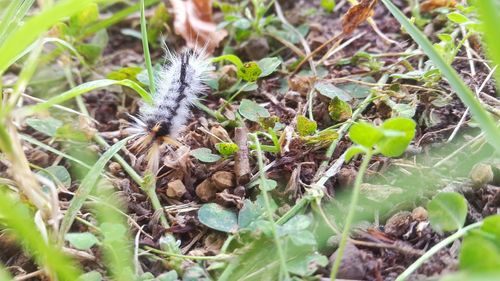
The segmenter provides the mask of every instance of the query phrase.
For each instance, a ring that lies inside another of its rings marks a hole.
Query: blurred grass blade
[[[134,280],[134,259],[133,247],[134,243],[131,238],[127,221],[123,215],[118,211],[126,209],[120,203],[122,202],[116,193],[112,193],[109,189],[96,190],[100,200],[95,206],[94,212],[99,223],[103,238],[102,243],[102,249],[104,253],[105,262],[111,274],[111,280],[125,281],[130,280]]]
[[[60,280],[76,280],[79,275],[79,270],[71,260],[67,257],[58,249],[53,246],[46,244],[44,239],[35,224],[33,215],[29,207],[19,201],[14,194],[6,191],[8,189],[4,186],[0,186],[0,225],[4,228],[8,228],[13,237],[24,246],[29,254],[33,255],[37,262],[42,267],[47,268],[50,274]]]
[[[13,280],[10,274],[5,268],[4,266],[0,264],[0,280],[10,281]]]
[[[11,65],[15,62],[15,58],[26,48],[36,40],[40,35],[46,31],[56,23],[63,19],[72,15],[78,12],[84,8],[90,3],[97,1],[95,0],[64,0],[59,2],[47,9],[42,11],[37,15],[29,19],[21,26],[6,37],[4,41],[0,41],[0,73],[2,73]]]
[[[34,2],[34,0],[24,0],[20,1],[12,1],[7,8],[6,11],[1,20],[0,27],[0,42],[3,42],[4,39],[21,24],[21,21],[25,16],[27,12],[30,8]]]
[[[88,67],[87,62],[86,64],[85,60],[81,54],[68,42],[59,38],[52,37],[42,38],[42,45],[44,45],[47,43],[55,43],[62,46],[66,48],[74,54],[79,61],[81,63],[85,66]],[[37,44],[37,42],[35,42],[28,47],[16,56],[16,57],[12,60],[17,61],[35,48]]]
[[[482,30],[484,33],[484,41],[486,44],[486,48],[490,58],[492,59],[495,65],[500,65],[500,38],[498,35],[498,29],[500,26],[500,1],[496,0],[481,0],[476,2],[475,4],[478,8],[479,13],[482,24]],[[500,71],[496,71],[497,95],[499,95],[500,87]]]
[[[156,92],[155,85],[154,73],[151,61],[151,59],[148,41],[147,30],[147,25],[145,15],[145,5],[144,0],[140,0],[141,7],[140,12],[141,35],[141,37],[143,48],[144,57],[147,71],[149,80],[150,81],[149,85],[150,91],[153,95]]]
[[[30,143],[53,153],[56,155],[63,157],[80,165],[88,169],[89,169],[93,168],[82,161],[72,156],[60,151],[33,138],[27,135],[22,135],[21,133],[20,138]]]
[[[112,146],[105,152],[88,172],[82,181],[72,200],[62,221],[60,229],[60,237],[63,237],[70,228],[80,209],[87,198],[96,184],[106,164],[120,149],[124,147],[128,140],[135,136],[130,136],[116,143]]]
[[[480,127],[484,132],[489,143],[498,151],[500,151],[500,130],[495,124],[492,118],[482,107],[473,93],[462,80],[455,70],[448,64],[445,61],[434,48],[432,44],[422,32],[406,18],[406,16],[389,0],[381,0],[392,14],[400,23],[423,50],[427,56],[431,59],[434,64],[442,73],[447,79],[450,85],[454,90],[465,105],[470,108],[473,117]]]
[[[85,93],[89,92],[96,89],[113,85],[120,85],[128,87],[134,89],[146,102],[151,103],[152,101],[151,97],[141,86],[134,82],[130,80],[119,80],[103,79],[85,83],[71,89],[44,102],[33,106],[27,107],[23,109],[29,114],[35,113],[44,110],[48,109],[54,105],[67,101]]]

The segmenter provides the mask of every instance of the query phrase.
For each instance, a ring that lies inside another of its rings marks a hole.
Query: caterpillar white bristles
[[[192,104],[198,97],[207,88],[206,83],[210,69],[210,62],[206,57],[204,50],[189,50],[183,51],[178,54],[174,54],[166,49],[166,59],[167,63],[160,71],[155,79],[156,93],[152,95],[153,100],[153,104],[143,104],[140,109],[140,114],[136,117],[131,117],[135,121],[134,132],[140,137],[132,144],[132,149],[136,151],[141,152],[152,143],[157,145],[163,142],[179,146],[179,143],[175,140],[189,117]],[[158,152],[156,147],[150,149],[150,155],[154,151]],[[152,155],[147,158],[153,159]]]

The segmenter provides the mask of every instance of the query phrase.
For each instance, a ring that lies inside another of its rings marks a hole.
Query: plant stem
[[[286,259],[284,251],[282,248],[280,240],[277,232],[276,225],[273,218],[273,213],[271,207],[269,195],[267,191],[267,183],[264,172],[260,173],[261,184],[264,186],[261,189],[263,197],[265,202],[268,219],[271,223],[271,229],[276,246],[278,255],[280,260],[280,276],[279,281],[284,274],[285,280],[289,280],[289,276],[286,264]],[[252,134],[255,140],[257,155],[259,169],[261,172],[264,168],[261,146],[257,135],[256,134]]]
[[[143,49],[144,57],[149,80],[149,87],[151,94],[155,94],[156,92],[154,76],[153,70],[150,53],[147,32],[147,27],[145,15],[145,5],[144,0],[141,0],[140,3],[141,4],[140,11],[140,16],[141,34]]]
[[[423,255],[407,268],[403,273],[399,275],[395,281],[401,281],[405,280],[419,267],[425,262],[433,255],[446,246],[456,240],[465,235],[470,230],[482,226],[483,221],[481,221],[467,226],[456,231],[455,233],[444,239],[430,249]]]
[[[360,187],[363,181],[363,177],[366,171],[373,154],[373,152],[370,148],[364,156],[363,161],[359,169],[355,182],[351,199],[351,201],[346,219],[342,233],[341,239],[335,260],[332,266],[331,275],[331,281],[334,281],[338,272],[342,259],[343,254],[346,246],[352,222],[353,222],[356,208],[359,197],[360,191]]]

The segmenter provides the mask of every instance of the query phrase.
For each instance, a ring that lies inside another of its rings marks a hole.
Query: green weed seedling
[[[416,123],[411,119],[400,117],[396,117],[387,120],[379,127],[363,122],[353,124],[349,131],[349,137],[355,144],[346,151],[345,160],[346,162],[350,161],[353,157],[359,154],[363,154],[363,160],[355,181],[349,208],[342,233],[341,240],[337,252],[337,256],[331,270],[331,280],[334,281],[338,272],[349,234],[350,229],[353,221],[359,197],[360,189],[363,179],[365,173],[372,156],[379,153],[387,157],[398,157],[404,152],[414,136],[415,132]]]

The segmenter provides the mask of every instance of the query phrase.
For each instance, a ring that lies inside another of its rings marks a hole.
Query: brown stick
[[[246,127],[239,127],[235,129],[235,143],[238,145],[239,149],[236,153],[235,159],[235,163],[234,168],[236,177],[236,181],[238,185],[243,185],[249,182],[250,180],[251,173],[248,155],[248,148],[247,144],[248,138],[248,131]]]

